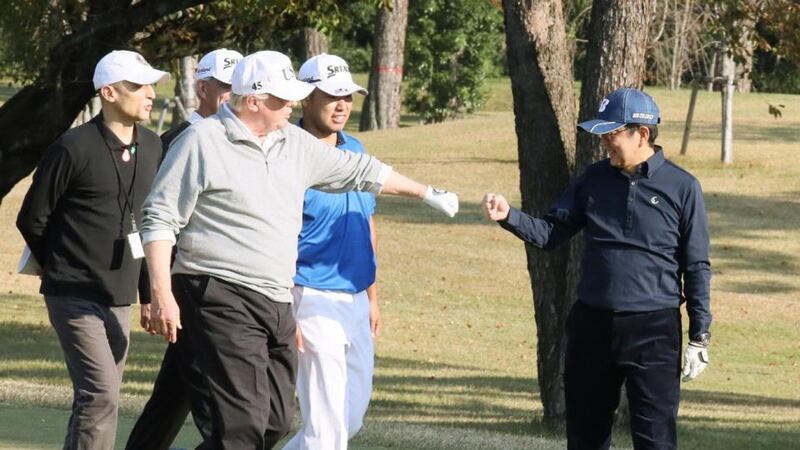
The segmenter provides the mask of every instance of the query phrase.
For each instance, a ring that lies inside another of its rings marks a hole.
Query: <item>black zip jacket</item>
[[[136,301],[137,286],[143,303],[149,302],[149,285],[143,259],[133,260],[126,238],[132,230],[131,211],[136,219],[137,227],[141,225],[141,208],[156,174],[162,151],[160,139],[156,134],[142,126],[135,126],[135,149],[126,147],[103,123],[101,114],[87,123],[67,131],[48,147],[34,175],[32,184],[24,200],[17,219],[17,227],[43,270],[40,292],[45,295],[60,296],[74,296],[111,306],[128,305]]]

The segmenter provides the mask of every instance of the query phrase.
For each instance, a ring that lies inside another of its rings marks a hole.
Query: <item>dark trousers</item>
[[[618,312],[593,309],[577,301],[567,319],[567,348],[565,368],[565,384],[568,444],[568,449],[609,449],[614,413],[619,403],[621,386],[625,382],[631,415],[631,433],[635,449],[677,449],[676,426],[679,398],[680,351],[682,343],[680,312],[677,308],[640,313]]]
[[[45,298],[49,319],[58,337],[73,386],[74,396],[63,449],[67,450],[78,449],[89,449],[108,450],[113,449],[116,435],[120,387],[129,345],[130,321],[130,306],[109,307],[93,301],[76,297],[47,295]]]
[[[295,377],[297,362],[295,335],[296,326],[290,303],[273,302],[266,296],[241,286],[208,276],[175,275],[173,290],[185,312],[184,333],[189,336],[195,355],[197,365],[205,380],[209,395],[203,402],[211,413],[211,433],[197,449],[270,449],[288,433],[295,410],[294,399]]]
[[[211,434],[211,421],[207,398],[208,392],[204,378],[196,364],[189,335],[179,330],[177,342],[167,346],[159,372],[149,399],[131,432],[126,445],[126,450],[168,450],[170,446],[181,429],[190,410],[192,410],[194,422],[203,438],[208,438]],[[181,307],[182,323],[187,323],[185,309]]]

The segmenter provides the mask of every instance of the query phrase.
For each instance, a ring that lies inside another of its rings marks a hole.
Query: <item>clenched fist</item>
[[[505,220],[508,216],[510,207],[507,201],[503,196],[492,193],[488,193],[484,196],[483,203],[483,211],[488,220],[497,221]]]

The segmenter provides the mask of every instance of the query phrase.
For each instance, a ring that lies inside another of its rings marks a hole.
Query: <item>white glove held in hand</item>
[[[684,364],[682,373],[684,382],[690,381],[694,379],[704,371],[709,362],[709,357],[707,348],[690,342],[685,350],[684,359]]]
[[[435,189],[430,186],[428,186],[423,198],[423,202],[435,209],[440,210],[450,217],[454,217],[459,208],[458,198],[456,194],[449,192],[445,190]]]

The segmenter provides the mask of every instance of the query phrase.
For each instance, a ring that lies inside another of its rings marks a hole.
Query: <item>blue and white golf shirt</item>
[[[374,283],[376,270],[376,260],[371,241],[369,220],[375,209],[376,203],[374,193],[352,192],[332,194],[309,189],[305,193],[303,212],[303,223],[299,238],[297,265],[297,272],[294,280],[296,285],[310,287],[323,290],[334,290],[352,293],[361,292]],[[340,131],[337,136],[337,148],[357,153],[364,153],[364,147],[357,139]]]

